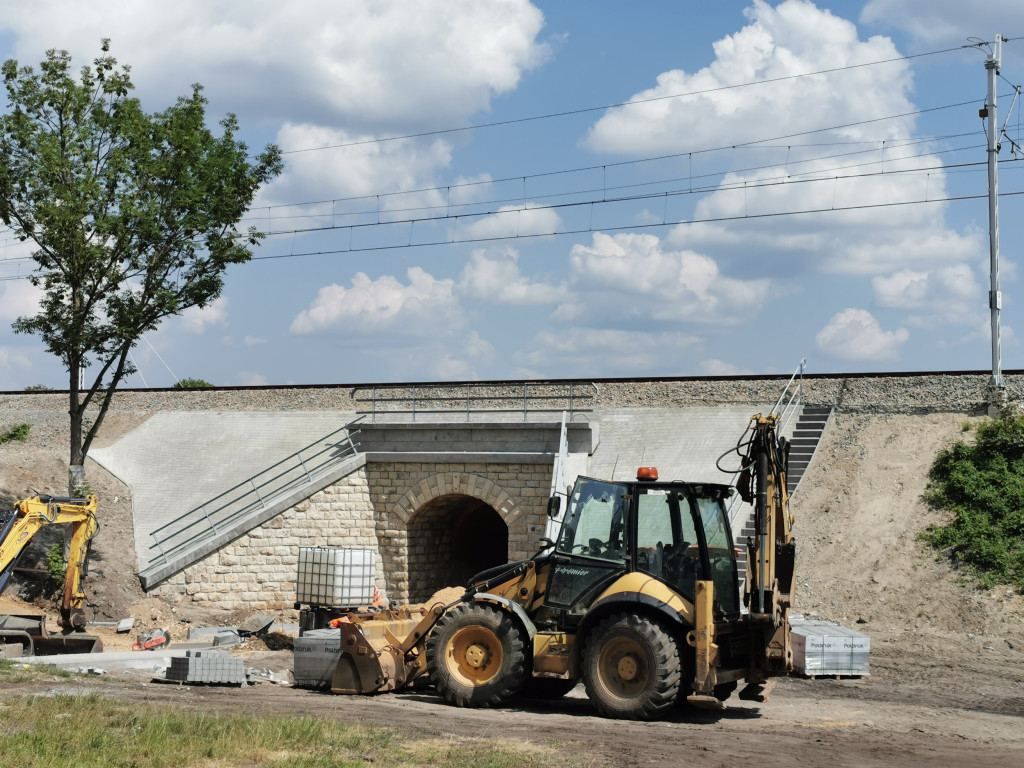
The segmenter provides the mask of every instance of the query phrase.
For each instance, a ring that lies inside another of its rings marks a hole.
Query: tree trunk
[[[79,359],[73,355],[69,367],[69,403],[70,451],[68,481],[68,495],[73,497],[77,495],[84,484],[85,480],[82,429],[83,408],[80,403],[79,378],[80,372]]]

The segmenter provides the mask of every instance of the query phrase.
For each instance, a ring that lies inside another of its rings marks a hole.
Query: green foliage
[[[53,388],[43,384],[28,385],[24,389],[25,392],[47,392],[54,391]]]
[[[983,585],[1009,584],[1024,592],[1024,418],[1007,418],[984,423],[977,427],[975,444],[970,445],[961,441],[939,455],[930,472],[930,483],[925,495],[927,501],[954,512],[956,518],[948,526],[929,528],[922,537],[935,548],[948,551],[955,560],[967,566]]]
[[[3,433],[0,433],[0,445],[12,441],[26,442],[31,428],[30,424],[22,423],[15,426]]]
[[[118,382],[134,370],[128,358],[131,347],[166,318],[193,306],[204,307],[220,295],[227,266],[248,261],[262,234],[252,229],[243,233],[235,229],[260,186],[281,172],[281,152],[271,144],[250,163],[248,146],[235,138],[239,126],[234,114],[222,119],[220,137],[206,128],[206,100],[199,85],[164,111],[149,115],[133,96],[128,66],[118,66],[104,40],[101,55],[75,77],[69,53],[50,49],[38,71],[8,59],[1,69],[10,109],[0,117],[0,218],[22,240],[32,240],[37,271],[29,279],[44,291],[37,315],[20,317],[12,324],[15,332],[36,334],[68,370],[71,399],[71,465],[81,466]],[[82,414],[98,394],[99,416],[83,436]],[[94,364],[99,370],[79,399],[79,373]]]
[[[59,543],[54,543],[47,552],[46,563],[46,568],[51,579],[62,585],[66,576],[66,563],[63,554],[63,546]]]
[[[172,388],[177,389],[204,388],[212,388],[215,386],[204,379],[198,378],[184,378],[175,383]]]

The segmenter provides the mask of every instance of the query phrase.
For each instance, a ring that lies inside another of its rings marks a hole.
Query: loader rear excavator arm
[[[91,495],[84,498],[38,496],[16,502],[10,515],[0,525],[0,593],[4,589],[20,555],[42,527],[53,524],[70,524],[72,528],[61,608],[61,616],[65,627],[83,629],[86,623],[83,608],[86,596],[82,589],[82,581],[89,544],[99,528],[95,515],[97,504],[97,496]]]

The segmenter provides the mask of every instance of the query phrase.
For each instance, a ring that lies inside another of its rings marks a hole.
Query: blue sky
[[[219,385],[787,373],[805,356],[812,372],[990,369],[987,209],[986,194],[984,135],[978,112],[986,96],[985,52],[964,47],[970,38],[1024,37],[1024,4],[1003,0],[972,8],[955,0],[870,0],[866,2],[547,2],[519,0],[208,2],[83,4],[72,0],[0,1],[2,57],[37,64],[48,47],[67,48],[81,64],[96,56],[100,37],[111,37],[113,54],[129,65],[146,109],[161,110],[198,80],[206,86],[211,120],[235,111],[251,148],[274,140],[287,152],[285,173],[261,192],[249,220],[270,233],[251,263],[231,269],[221,300],[168,321],[133,352],[140,370],[125,385],[170,386],[176,377],[201,377]],[[40,384],[65,388],[66,375],[35,339],[10,333],[13,318],[34,311],[35,295],[26,275],[30,249],[0,232],[0,391]],[[1003,368],[1022,368],[1019,262],[1023,197],[1007,194],[1001,200]],[[999,104],[1009,137],[1020,142],[1018,111],[1009,112],[1013,84],[1024,83],[1024,38],[1005,43]],[[999,181],[1003,194],[1021,191],[1021,173],[1005,140]]]

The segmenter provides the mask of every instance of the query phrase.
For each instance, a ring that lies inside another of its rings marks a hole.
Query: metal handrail
[[[803,358],[786,384],[771,411],[772,414],[778,414],[777,422],[777,433],[782,433],[791,419],[803,402],[803,376],[806,365],[806,358]],[[730,528],[735,528],[736,519],[741,500],[739,494],[734,494],[727,509]],[[730,479],[729,485],[734,486],[743,468],[734,473]],[[790,390],[796,381],[795,389]]]
[[[354,388],[349,396],[355,401],[367,402],[367,397],[360,397],[359,393],[369,393],[370,409],[362,411],[357,407],[357,412],[370,414],[374,423],[378,414],[391,415],[410,414],[414,423],[417,415],[465,413],[467,423],[473,414],[522,413],[524,423],[530,413],[553,413],[568,412],[570,422],[577,414],[590,413],[594,409],[577,407],[577,400],[593,400],[599,392],[597,384],[592,382],[536,383],[511,381],[498,384],[466,384],[466,395],[443,394],[455,388],[451,385],[410,386],[398,384]],[[494,402],[515,403],[516,407],[473,408],[473,402]],[[558,393],[530,394],[530,386],[536,392],[544,387],[560,389]],[[378,404],[409,403],[408,408],[378,408]],[[554,402],[553,407],[531,408],[530,404],[537,401]],[[494,389],[517,390],[521,387],[521,394],[494,394]],[[381,395],[380,391],[411,391],[412,395]],[[458,407],[428,407],[432,404],[457,403]],[[482,390],[491,390],[491,394],[479,394]],[[582,392],[577,387],[585,388]],[[474,394],[474,386],[478,394]]]
[[[342,460],[358,453],[358,443],[351,439],[360,431],[351,427],[363,418],[359,418],[303,447],[288,456],[197,507],[190,510],[150,532],[154,542],[149,549],[157,550],[147,567],[168,563],[170,559],[187,551],[199,541],[218,534],[236,523],[265,509],[284,494],[310,483],[325,474]],[[330,440],[339,435],[339,441],[329,443],[315,453],[304,457],[303,453],[312,447]],[[255,494],[256,499],[240,506],[236,505]]]

